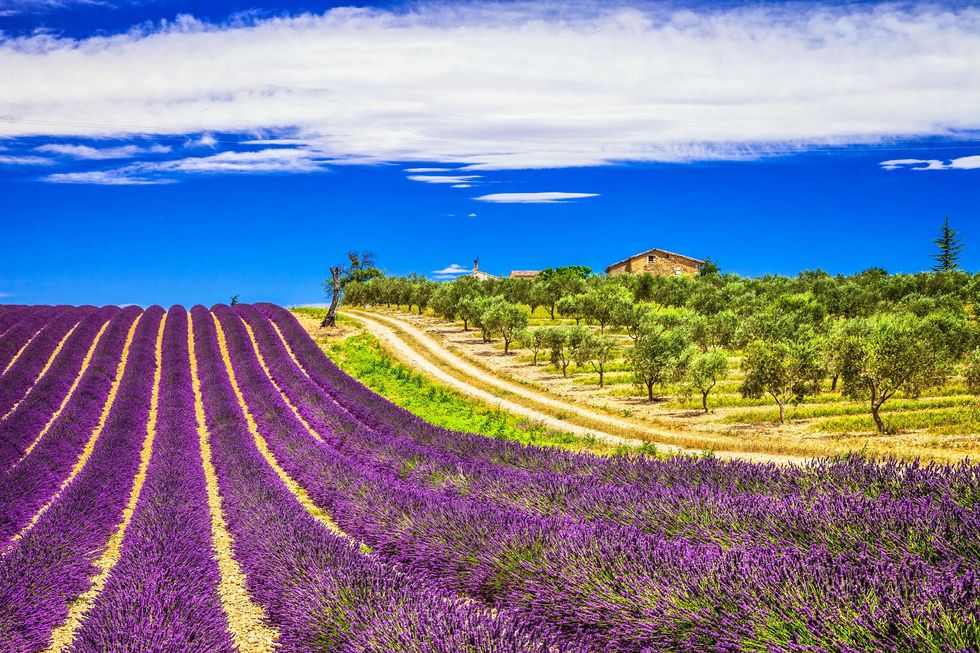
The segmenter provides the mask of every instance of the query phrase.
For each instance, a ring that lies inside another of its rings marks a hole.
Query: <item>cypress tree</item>
[[[934,240],[939,249],[938,253],[931,257],[938,263],[931,269],[934,271],[947,271],[957,269],[959,257],[963,247],[962,241],[958,236],[958,232],[950,228],[948,215],[946,216],[944,225],[942,228],[940,237]]]

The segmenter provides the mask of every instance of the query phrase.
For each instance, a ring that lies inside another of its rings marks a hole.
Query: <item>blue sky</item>
[[[964,268],[980,269],[980,74],[980,11],[968,4],[813,5],[513,3],[470,5],[388,3],[353,9],[323,2],[268,6],[244,2],[92,2],[16,0],[0,13],[0,68],[13,74],[0,91],[0,301],[23,303],[213,303],[239,293],[243,301],[320,302],[326,267],[350,249],[372,249],[389,273],[423,272],[434,276],[454,264],[468,268],[476,256],[490,273],[584,262],[597,270],[629,254],[654,246],[717,260],[726,271],[752,275],[818,268],[846,274],[877,265],[896,272],[928,269],[935,236],[946,214],[965,239]]]

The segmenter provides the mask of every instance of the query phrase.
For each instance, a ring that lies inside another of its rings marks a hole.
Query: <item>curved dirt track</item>
[[[553,430],[571,432],[577,435],[591,435],[611,443],[619,444],[638,445],[645,441],[652,442],[663,452],[696,454],[701,452],[665,442],[672,434],[648,426],[625,420],[543,394],[525,386],[509,381],[476,366],[450,350],[419,328],[395,316],[360,310],[344,309],[343,313],[359,322],[373,335],[386,345],[397,358],[417,370],[460,392],[510,412],[536,421]],[[530,402],[593,422],[608,425],[611,431],[633,431],[642,433],[643,439],[630,438],[557,418],[548,413],[514,400],[499,396],[481,388],[476,384],[498,388],[504,395],[527,398]],[[715,451],[717,458],[747,460],[755,462],[800,463],[808,459],[803,457],[750,452]],[[453,373],[446,372],[438,363],[451,367]]]

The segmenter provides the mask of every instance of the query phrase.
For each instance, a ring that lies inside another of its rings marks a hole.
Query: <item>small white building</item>
[[[495,279],[499,277],[486,272],[479,269],[479,260],[478,258],[474,260],[473,266],[473,270],[467,276],[475,277],[480,280]]]

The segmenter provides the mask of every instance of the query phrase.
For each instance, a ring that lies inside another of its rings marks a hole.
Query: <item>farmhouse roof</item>
[[[533,278],[539,276],[541,272],[540,270],[513,270],[509,273],[511,278]]]
[[[699,264],[703,264],[705,260],[698,259],[685,255],[658,248],[654,248],[635,254],[624,259],[611,264],[606,269],[607,274],[611,268],[639,257],[649,255],[654,252],[657,252],[677,257]]]

